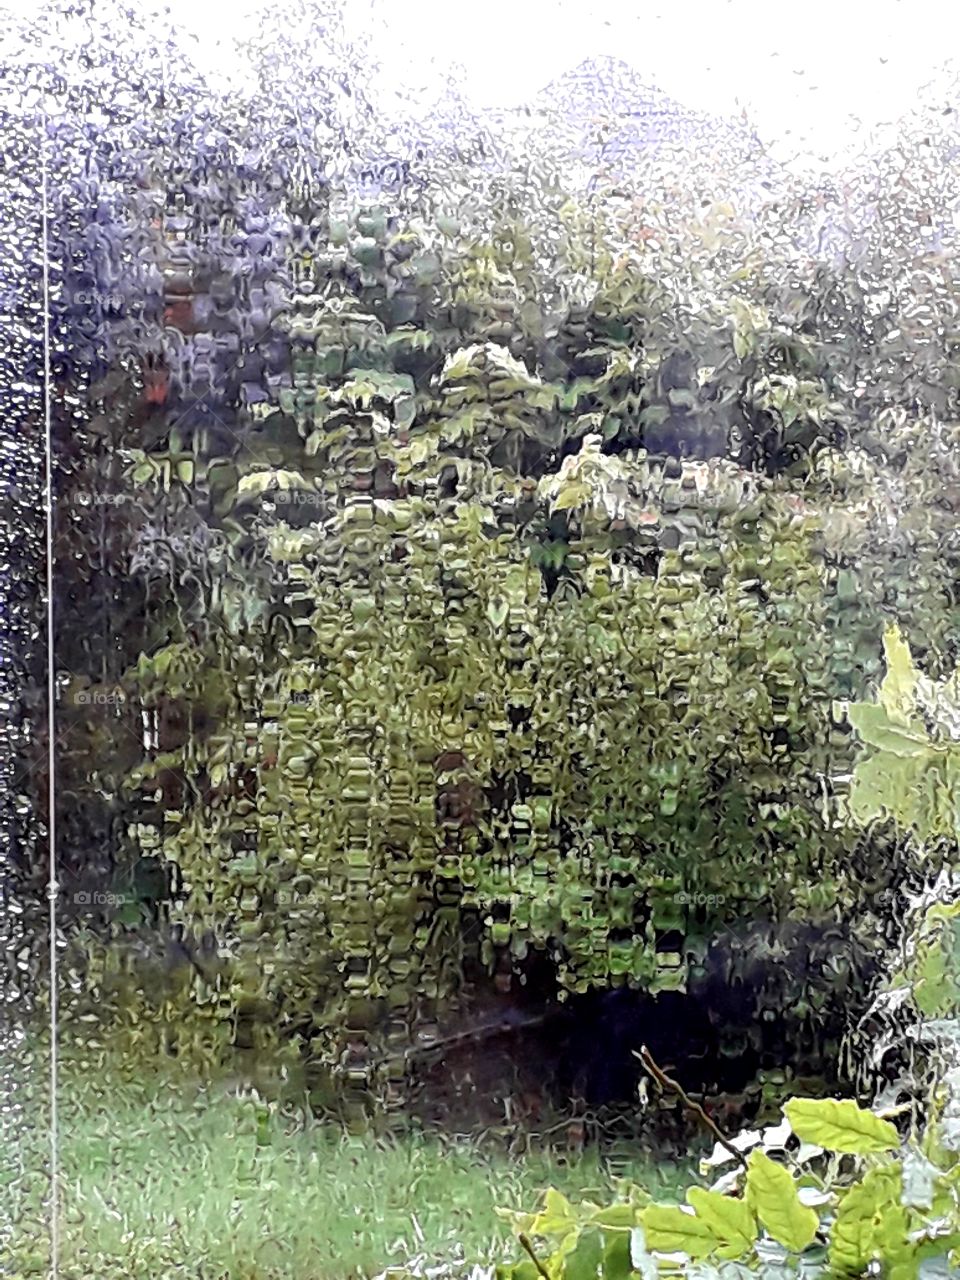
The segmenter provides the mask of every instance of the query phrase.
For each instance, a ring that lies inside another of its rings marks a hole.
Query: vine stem
[[[536,1253],[529,1238],[526,1233],[520,1232],[518,1238],[520,1243],[532,1260],[543,1280],[553,1280],[549,1272],[539,1258]]]
[[[748,1170],[748,1165],[745,1157],[721,1131],[716,1124],[706,1113],[701,1105],[689,1097],[680,1084],[665,1074],[655,1061],[646,1046],[642,1046],[639,1052],[634,1051],[634,1055],[640,1060],[645,1069],[662,1089],[676,1094],[686,1108],[694,1114],[698,1119],[713,1135],[720,1144],[733,1156],[744,1170]]]

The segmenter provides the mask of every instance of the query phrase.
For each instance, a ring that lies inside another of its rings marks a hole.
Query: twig
[[[528,1236],[524,1233],[519,1233],[519,1241],[532,1260],[543,1280],[552,1280],[550,1274],[535,1252]]]
[[[644,1067],[662,1089],[676,1094],[687,1109],[691,1111],[714,1136],[719,1143],[735,1158],[745,1171],[749,1168],[745,1157],[720,1130],[716,1124],[706,1113],[701,1105],[689,1097],[680,1084],[666,1075],[656,1063],[646,1046],[642,1046],[639,1053],[634,1052]]]

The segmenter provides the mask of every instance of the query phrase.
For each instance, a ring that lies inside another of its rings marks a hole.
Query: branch
[[[679,1083],[668,1077],[656,1063],[646,1046],[642,1046],[639,1053],[633,1052],[662,1090],[675,1093],[687,1109],[692,1112],[717,1140],[738,1162],[745,1171],[748,1169],[746,1158],[719,1129],[716,1124],[706,1113],[701,1105],[689,1097]]]
[[[549,1272],[536,1254],[528,1236],[524,1233],[520,1233],[518,1237],[520,1243],[532,1260],[543,1280],[553,1280]]]

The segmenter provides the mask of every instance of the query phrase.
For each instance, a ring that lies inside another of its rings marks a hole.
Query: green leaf
[[[773,1238],[791,1251],[800,1252],[814,1240],[819,1224],[819,1219],[813,1210],[802,1205],[794,1179],[785,1167],[776,1163],[760,1150],[753,1150],[748,1159],[748,1171],[746,1187],[747,1201],[756,1216]]]
[[[718,1239],[708,1223],[678,1206],[651,1205],[642,1211],[641,1219],[648,1248],[652,1251],[663,1253],[683,1252],[693,1259],[704,1259],[724,1242]]]
[[[629,1231],[638,1223],[638,1210],[636,1206],[631,1204],[614,1204],[599,1211],[590,1221],[596,1225],[605,1228]]]
[[[493,600],[488,604],[487,611],[487,616],[494,628],[499,629],[504,625],[508,617],[509,611],[509,606],[506,600]]]
[[[860,1275],[883,1251],[885,1241],[889,1242],[891,1232],[903,1239],[906,1225],[906,1212],[899,1203],[901,1192],[901,1178],[899,1165],[869,1170],[860,1183],[850,1188],[841,1199],[830,1234],[830,1263],[837,1273],[843,1275]]]
[[[902,757],[916,757],[931,751],[931,743],[921,724],[915,720],[908,723],[892,720],[885,709],[880,705],[865,703],[851,704],[848,710],[849,720],[865,743],[886,752]]]
[[[286,470],[263,470],[249,473],[240,478],[237,487],[237,495],[242,496],[250,494],[261,494],[273,489],[284,491],[294,489],[311,490],[312,486],[300,473]]]
[[[575,1247],[565,1256],[563,1271],[564,1280],[597,1280],[603,1257],[603,1244],[600,1232],[595,1229],[585,1229],[579,1232]]]
[[[534,561],[538,566],[558,570],[562,567],[569,552],[569,544],[562,540],[555,540],[534,547]]]
[[[604,1280],[629,1280],[633,1271],[631,1255],[631,1232],[618,1231],[606,1234],[603,1256],[601,1264],[601,1274]]]
[[[699,1218],[706,1222],[719,1240],[724,1241],[715,1251],[724,1259],[742,1259],[749,1253],[757,1238],[758,1228],[755,1216],[749,1205],[738,1199],[697,1187],[691,1187],[687,1193],[687,1201],[696,1211]]]
[[[552,504],[552,511],[559,511],[573,509],[585,505],[591,498],[591,488],[583,482],[573,482],[560,489]]]
[[[540,1274],[536,1266],[530,1258],[526,1257],[510,1265],[499,1264],[496,1269],[497,1280],[541,1280]]]
[[[545,1212],[553,1216],[572,1219],[576,1217],[572,1204],[561,1192],[552,1187],[547,1189],[544,1200]]]
[[[571,1232],[576,1233],[579,1229],[579,1221],[573,1206],[565,1196],[554,1188],[548,1188],[545,1195],[543,1210],[536,1216],[530,1227],[530,1234],[540,1236],[559,1236],[562,1242]]]
[[[915,707],[916,692],[919,676],[913,663],[909,647],[903,639],[897,625],[886,628],[883,640],[887,671],[880,689],[880,702],[891,718],[903,724],[908,724]]]
[[[118,922],[125,925],[134,925],[146,922],[148,915],[147,907],[139,901],[132,900],[124,902],[116,913],[114,918]]]
[[[896,1150],[900,1144],[898,1133],[893,1124],[860,1107],[852,1100],[793,1098],[785,1104],[784,1111],[794,1132],[801,1140],[813,1143],[827,1150],[843,1153],[865,1154]]]
[[[905,975],[920,1011],[928,1017],[955,1017],[960,1003],[960,988],[957,981],[960,976],[960,904],[935,903],[924,912],[921,922],[915,933],[915,954],[907,965]]]

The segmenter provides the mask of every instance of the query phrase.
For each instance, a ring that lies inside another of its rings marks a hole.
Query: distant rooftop
[[[587,59],[553,79],[533,96],[528,105],[535,110],[560,110],[569,120],[582,120],[602,116],[620,120],[631,119],[644,124],[652,122],[654,135],[658,132],[657,125],[662,123],[668,131],[684,137],[692,127],[716,124],[716,118],[689,108],[674,100],[643,78],[639,72],[623,59],[602,56]]]
[[[425,117],[397,121],[384,156],[371,157],[367,164],[366,185],[393,185],[402,166],[407,181],[427,157],[440,162],[459,153],[478,169],[492,171],[505,166],[509,138],[533,137],[548,118],[552,139],[569,158],[568,180],[585,180],[589,188],[599,178],[626,178],[639,161],[670,154],[719,158],[732,171],[749,166],[751,179],[775,185],[782,168],[765,155],[761,142],[745,122],[726,120],[685,107],[646,81],[637,70],[621,59],[597,56],[584,61],[550,81],[519,107],[495,110],[470,110],[459,96],[441,102]]]

